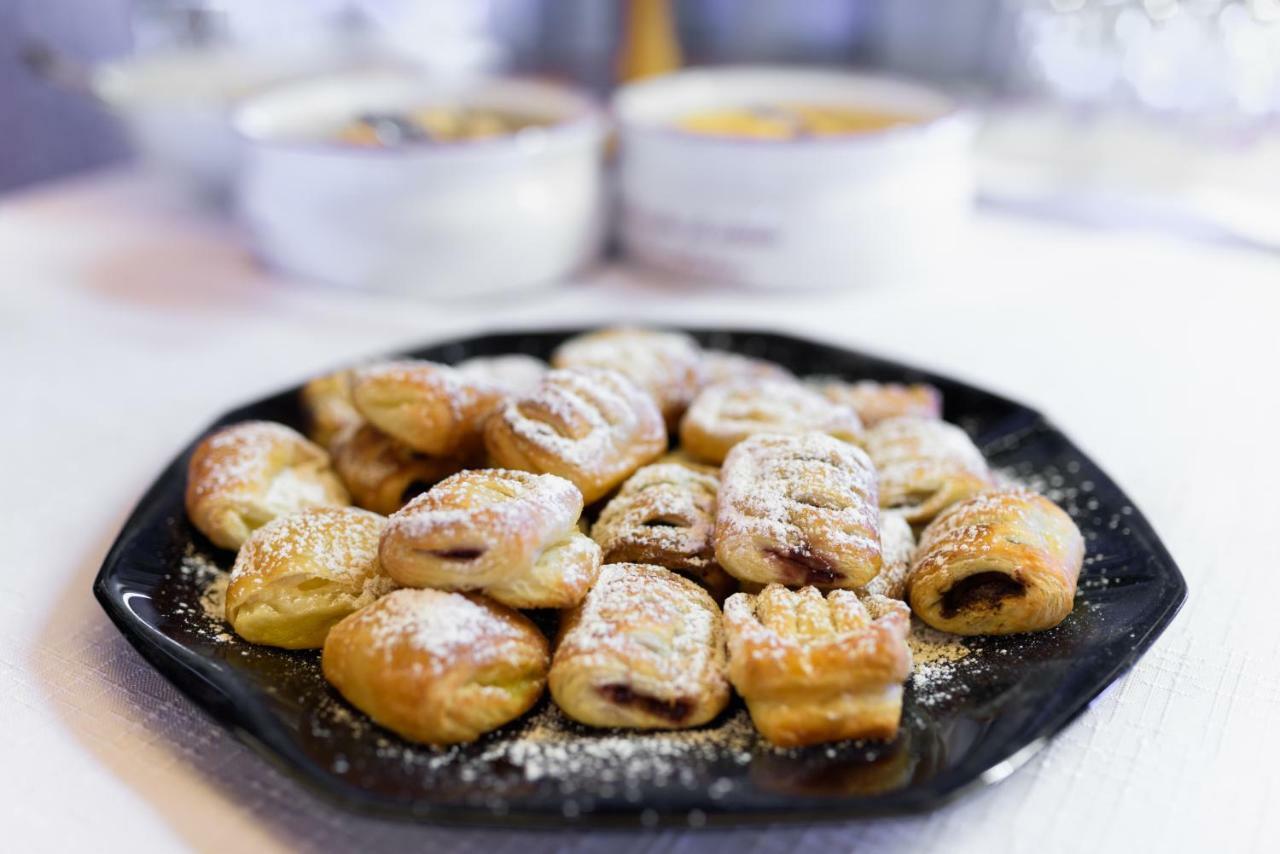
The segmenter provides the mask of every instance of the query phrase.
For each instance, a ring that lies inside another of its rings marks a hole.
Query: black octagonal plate
[[[901,736],[891,745],[846,744],[790,751],[773,750],[756,740],[738,703],[698,734],[632,735],[588,730],[566,722],[546,700],[530,714],[469,746],[440,751],[414,746],[370,723],[329,690],[319,673],[318,652],[290,652],[244,645],[201,609],[200,595],[213,563],[228,569],[234,556],[214,548],[190,526],[182,510],[185,470],[192,443],[165,469],[137,506],[106,558],[93,590],[109,616],[144,657],[199,706],[265,756],[335,803],[360,812],[444,822],[542,826],[692,824],[834,819],[917,811],[935,807],[976,783],[994,783],[1016,769],[1142,654],[1170,622],[1187,595],[1180,572],[1148,523],[1112,481],[1037,412],[992,393],[905,366],[794,337],[751,331],[694,330],[704,344],[773,359],[798,373],[933,383],[943,389],[947,418],[966,428],[996,468],[1045,492],[1069,511],[1087,537],[1087,559],[1074,612],[1058,629],[1031,636],[974,640],[963,660],[920,665],[907,690]],[[580,330],[496,334],[424,347],[411,355],[450,363],[476,355],[523,352],[546,357],[557,343]],[[254,418],[301,424],[294,389],[227,413],[216,425]],[[555,615],[539,616],[546,627]]]

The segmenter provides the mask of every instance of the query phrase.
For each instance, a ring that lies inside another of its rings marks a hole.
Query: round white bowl
[[[971,150],[973,122],[952,100],[935,90],[899,81],[839,71],[762,67],[730,67],[689,70],[622,88],[613,103],[621,134],[620,231],[624,250],[631,258],[676,274],[759,288],[831,289],[933,273],[958,241],[974,195]],[[790,102],[882,109],[914,118],[915,122],[869,133],[779,141],[693,134],[674,127],[676,121],[698,110]]]
[[[322,45],[303,48],[288,46],[269,52],[238,48],[183,49],[127,58],[99,65],[90,73],[90,92],[117,115],[124,125],[134,147],[145,161],[201,190],[219,198],[230,190],[238,161],[238,141],[231,127],[231,112],[238,100],[281,82],[335,69],[348,59],[336,46]]]
[[[347,74],[284,87],[245,102],[234,122],[245,143],[245,167],[237,188],[240,212],[249,225],[260,257],[274,267],[294,275],[348,287],[462,298],[540,286],[560,279],[597,257],[603,233],[601,168],[605,128],[602,115],[589,99],[564,87],[529,81],[501,79],[446,83],[386,74]],[[364,149],[331,141],[332,132],[359,113],[413,108],[433,104],[458,104],[530,113],[553,118],[554,124],[488,140]]]

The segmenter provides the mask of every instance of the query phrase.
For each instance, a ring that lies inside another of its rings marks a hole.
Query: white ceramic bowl
[[[347,74],[283,87],[250,100],[238,111],[234,125],[245,140],[245,167],[237,188],[240,212],[250,227],[260,258],[290,274],[348,287],[413,293],[441,297],[464,297],[534,287],[556,281],[596,257],[603,233],[601,167],[605,129],[602,115],[588,98],[564,87],[512,78],[446,83],[389,74]],[[555,124],[489,140],[365,149],[330,141],[329,134],[359,113],[405,109],[433,104],[458,104],[510,110],[553,118]]]
[[[318,45],[304,48],[284,47],[268,52],[234,48],[177,50],[128,58],[99,65],[92,71],[89,82],[91,92],[123,121],[135,149],[146,161],[214,196],[222,196],[230,189],[238,162],[238,141],[231,127],[231,112],[238,100],[280,82],[324,71],[333,71],[347,59],[336,46]]]
[[[972,200],[971,119],[938,91],[904,82],[840,71],[761,67],[729,67],[690,70],[624,87],[613,100],[622,143],[619,187],[622,243],[629,257],[677,274],[761,288],[831,289],[935,273],[959,238]],[[878,132],[782,141],[699,135],[679,130],[672,123],[697,111],[783,102],[876,108],[910,116],[917,121]]]

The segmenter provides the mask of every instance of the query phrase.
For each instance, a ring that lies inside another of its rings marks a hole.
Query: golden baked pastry
[[[709,387],[703,390],[693,402],[680,425],[680,437],[683,448],[703,461],[719,464],[733,446],[749,436],[761,433],[795,433],[822,432],[847,442],[861,443],[863,427],[852,409],[828,401],[819,393],[798,383],[774,380],[740,380]]]
[[[534,395],[510,399],[485,425],[485,443],[492,464],[507,468],[559,475],[577,486],[588,504],[600,499],[640,467],[664,453],[667,443],[662,417],[652,397],[624,375],[605,369],[550,370]]]
[[[942,394],[936,387],[924,383],[910,384],[886,383],[865,380],[850,383],[842,380],[830,378],[815,378],[812,382],[828,400],[854,409],[865,427],[869,429],[877,424],[890,418],[905,416],[933,419],[940,419],[942,414]]]
[[[579,530],[577,523],[583,507],[581,493],[568,480],[552,475],[497,469],[463,471],[434,486],[391,517],[381,544],[381,559],[388,573],[403,586],[482,592],[509,606],[524,608],[563,608],[578,605],[596,579],[601,562],[599,546]]]
[[[352,380],[352,394],[356,408],[373,425],[416,451],[437,457],[467,457],[481,449],[483,422],[506,396],[497,386],[473,380],[450,366],[420,360],[404,360],[377,364],[355,370]]]
[[[600,546],[606,563],[641,563],[662,566],[680,573],[698,582],[719,601],[737,588],[736,581],[719,566],[714,553],[714,532],[719,478],[715,469],[694,464],[656,463],[640,469],[627,480],[602,511],[590,534]]]
[[[525,395],[535,391],[549,367],[545,360],[519,353],[474,357],[457,363],[456,368],[465,378],[495,386],[508,395]]]
[[[793,591],[772,583],[758,595],[736,593],[726,602],[724,615],[728,646],[728,678],[745,701],[754,725],[767,740],[780,747],[793,747],[850,739],[892,739],[898,733],[904,684],[913,666],[907,641],[911,614],[903,602],[873,595],[862,601],[853,591],[833,590],[825,596],[815,587]]]
[[[566,341],[554,351],[551,362],[555,368],[601,368],[615,370],[625,375],[655,398],[669,428],[673,430],[701,384],[701,352],[697,343],[689,336],[683,333],[640,328],[616,327],[580,335]]]
[[[410,740],[434,744],[466,743],[522,715],[536,703],[545,685],[549,657],[547,641],[526,617],[485,597],[433,590],[400,589],[344,619],[329,632],[322,655],[323,676],[348,701],[383,726]]]
[[[901,417],[885,420],[866,433],[865,447],[879,473],[880,503],[883,508],[899,510],[913,526],[926,523],[947,507],[991,487],[990,475],[985,459],[964,430],[941,420],[912,417]]]
[[[698,726],[713,719],[726,705],[730,696],[725,674],[724,637],[720,611],[707,592],[695,583],[664,568],[637,564],[606,564],[597,582],[582,604],[565,615],[549,675],[552,698],[570,718],[591,726],[643,729],[672,729]]]
[[[1076,524],[1064,511],[1044,497],[1023,489],[984,493],[949,507],[924,530],[907,583],[908,600],[914,613],[934,628],[962,635],[990,635],[1040,631],[1057,625],[1072,611],[1085,545]]]
[[[731,450],[722,470],[715,536],[717,558],[726,571],[740,580],[764,584],[774,582],[786,585],[855,588],[870,583],[881,571],[882,561],[875,471],[863,450],[820,432],[796,435],[760,434],[746,439]]]
[[[348,429],[334,440],[332,450],[334,467],[349,491],[356,505],[384,515],[390,515],[402,507],[411,499],[446,477],[465,468],[468,461],[459,458],[435,457],[417,452],[367,423],[361,423]]]
[[[704,350],[702,354],[701,370],[703,387],[740,380],[761,380],[794,381],[795,377],[791,372],[779,364],[766,360],[732,352],[716,350]]]
[[[331,467],[328,452],[285,425],[264,421],[248,421],[225,427],[207,436],[195,449],[189,461],[185,500],[187,513],[195,527],[219,547],[237,550],[251,533],[276,517],[314,506],[343,506],[349,504],[348,494]]]
[[[317,507],[280,517],[253,532],[239,551],[230,578],[225,601],[225,618],[242,638],[253,643],[293,649],[319,648],[335,623],[395,588],[394,582],[382,571],[378,558],[378,545],[387,519],[379,515],[350,507]]]
[[[906,578],[910,570],[916,544],[912,528],[899,512],[881,510],[880,515],[880,536],[882,560],[881,570],[872,580],[854,590],[860,595],[878,595],[901,600],[905,598]]]
[[[332,450],[332,442],[345,432],[363,421],[353,402],[351,391],[351,371],[343,370],[313,378],[304,385],[300,395],[309,437],[322,447]]]

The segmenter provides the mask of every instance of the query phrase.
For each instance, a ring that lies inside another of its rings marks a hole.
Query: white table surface
[[[982,215],[955,269],[925,285],[871,286],[839,296],[761,296],[678,288],[620,270],[599,270],[572,287],[488,305],[442,305],[341,294],[274,280],[254,266],[235,230],[134,173],[115,173],[0,199],[0,448],[4,448],[0,508],[0,810],[5,850],[446,850],[500,852],[587,849],[766,852],[854,850],[976,851],[1272,850],[1280,830],[1280,627],[1275,596],[1280,564],[1276,536],[1280,259],[1150,235],[1101,233]],[[315,800],[216,727],[141,661],[100,612],[89,589],[105,551],[136,498],[170,456],[216,414],[342,360],[490,327],[621,320],[770,326],[878,351],[976,382],[1040,407],[1114,476],[1150,517],[1188,578],[1191,596],[1175,623],[1143,660],[1028,765],[1003,782],[926,816],[827,826],[621,835],[444,830],[351,818]]]

